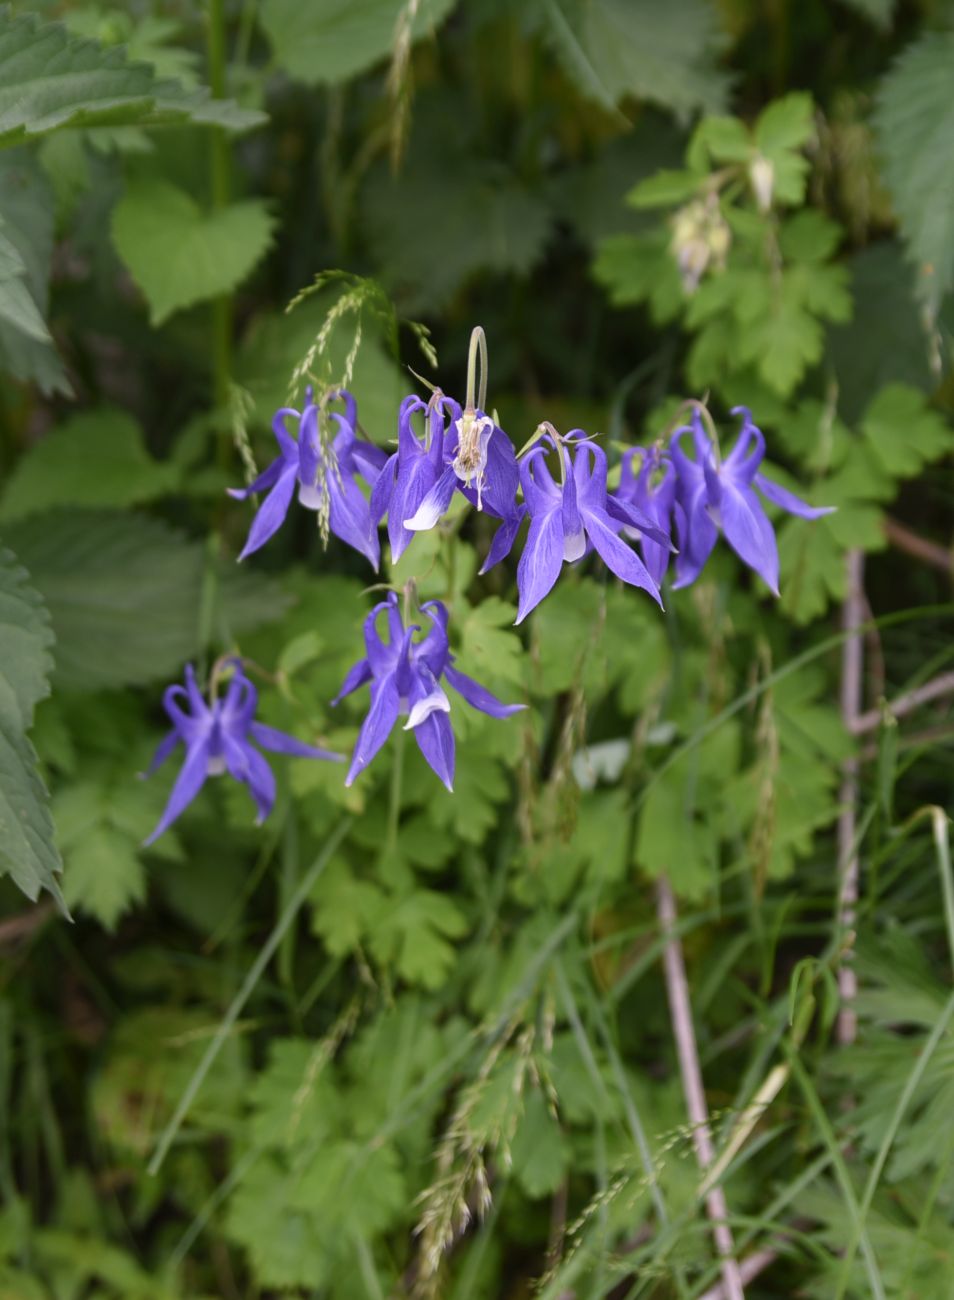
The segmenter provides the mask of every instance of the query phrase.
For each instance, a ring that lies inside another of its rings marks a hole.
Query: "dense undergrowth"
[[[749,1296],[950,1298],[954,1251],[954,900],[946,808],[951,797],[951,539],[954,13],[926,0],[761,5],[752,0],[419,0],[209,0],[19,4],[0,10],[0,1008],[0,1297],[325,1297],[331,1300]],[[292,501],[282,528],[237,566],[260,501],[229,498],[273,459],[272,415],[316,390],[331,497],[357,481],[328,459],[329,392],[353,391],[370,484],[396,446],[401,399],[439,387],[464,405],[473,326],[489,343],[486,409],[519,452],[542,426],[585,430],[609,458],[609,494],[625,493],[624,449],[666,441],[692,410],[718,427],[724,457],[742,403],[766,436],[768,479],[835,513],[805,520],[766,504],[779,541],[779,599],[722,538],[693,582],[674,584],[694,552],[679,529],[660,608],[586,553],[516,627],[536,537],[522,526],[511,558],[480,574],[499,520],[455,491],[448,514],[401,549],[375,524],[358,545],[329,500],[315,514]],[[330,705],[363,650],[362,624],[390,588],[412,622],[449,612],[450,666],[522,711],[504,719],[430,694],[434,728],[452,722],[457,766],[398,726],[370,762],[274,758],[274,806],[249,772],[207,781],[171,827],[149,844],[182,758],[139,781],[167,725],[162,692],[192,663],[201,686],[248,674],[263,724],[341,755],[361,752],[367,694]],[[682,1077],[695,1063],[705,1084],[705,1123]]]

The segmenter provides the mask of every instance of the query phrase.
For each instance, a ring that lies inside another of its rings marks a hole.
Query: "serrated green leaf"
[[[917,292],[932,312],[954,283],[954,78],[954,32],[925,32],[901,54],[882,82],[878,95],[874,119],[887,185],[898,215],[908,256],[915,265]]]
[[[336,1133],[339,1123],[339,1109],[327,1059],[321,1043],[301,1038],[280,1038],[271,1040],[267,1064],[256,1076],[249,1093],[252,1109],[251,1132],[255,1146],[293,1153],[306,1138],[309,1143],[324,1140]]]
[[[71,126],[188,121],[216,124],[234,130],[247,129],[265,120],[259,112],[240,109],[233,102],[211,100],[206,92],[185,89],[175,81],[159,81],[148,64],[129,63],[122,48],[106,49],[94,42],[75,38],[60,23],[42,23],[32,14],[12,15],[7,6],[0,10],[0,148]]]
[[[18,462],[0,498],[0,521],[14,520],[54,506],[122,506],[142,503],[175,489],[182,471],[173,463],[158,463],[149,456],[139,426],[131,416],[115,408],[105,408],[76,415],[35,443]]]
[[[183,663],[199,651],[198,615],[207,558],[206,548],[157,520],[142,515],[68,509],[52,511],[9,525],[4,536],[18,549],[48,607],[59,643],[55,680],[74,689],[86,690],[179,677]],[[229,645],[236,634],[281,616],[291,601],[273,582],[225,561],[215,566],[217,589],[213,623],[214,633]]]
[[[290,1206],[290,1195],[298,1181],[297,1175],[291,1175],[277,1158],[266,1157],[258,1160],[242,1181],[229,1203],[226,1222],[229,1236],[247,1251],[256,1279],[261,1286],[280,1288],[320,1288],[327,1279],[329,1260],[320,1219],[309,1207]]]
[[[874,393],[891,381],[907,383],[927,393],[938,383],[931,367],[932,342],[916,303],[912,270],[904,261],[899,244],[891,239],[864,248],[849,259],[850,291],[855,307],[852,321],[829,331],[828,347],[838,381],[839,410],[846,419],[856,420]]]
[[[526,1098],[523,1113],[519,1121],[510,1147],[513,1172],[518,1182],[529,1197],[536,1199],[553,1193],[565,1177],[569,1161],[569,1148],[565,1137],[539,1089],[533,1089]]]
[[[22,382],[36,382],[45,394],[71,391],[45,321],[54,231],[53,198],[49,182],[29,150],[19,149],[0,155],[0,353],[0,366]]]
[[[600,242],[593,268],[594,278],[608,290],[611,302],[618,307],[647,301],[654,323],[661,324],[674,320],[686,303],[675,259],[670,253],[668,232],[663,229],[644,235],[626,235],[612,236]]]
[[[459,938],[468,931],[468,923],[463,914],[449,897],[432,890],[417,890],[393,901],[386,915],[378,918],[376,926],[369,934],[370,948],[382,962],[394,962],[400,975],[410,983],[433,989],[439,988],[456,960],[456,951],[450,940]]]
[[[131,183],[113,212],[112,231],[116,248],[149,303],[151,323],[158,326],[176,312],[233,290],[251,271],[269,248],[275,223],[263,200],[243,200],[218,210],[204,212],[189,194],[164,180],[144,179]]]
[[[42,888],[59,897],[56,875],[63,867],[55,843],[46,790],[36,770],[36,756],[26,734],[32,723],[35,704],[49,693],[48,680],[53,664],[50,652],[54,640],[46,607],[13,554],[0,548],[0,875],[7,873],[28,897],[35,900]]]
[[[909,478],[917,475],[924,465],[941,457],[954,447],[954,431],[937,412],[930,409],[923,394],[902,384],[892,384],[882,390],[867,408],[862,424],[862,430],[876,459],[891,478]]]
[[[305,6],[294,0],[262,0],[259,20],[272,46],[276,60],[290,76],[309,85],[336,85],[372,67],[390,53],[394,41],[396,24],[403,7],[403,0],[314,0]],[[424,0],[416,7],[411,39],[418,39],[436,30],[454,7],[456,0]]]
[[[416,150],[398,176],[391,175],[383,166],[371,175],[363,193],[364,219],[375,256],[386,270],[385,283],[399,294],[408,311],[432,310],[445,304],[451,295],[479,270],[525,275],[541,257],[552,225],[552,214],[544,193],[529,186],[515,174],[496,166],[470,163],[465,169],[454,156],[435,167],[434,162]],[[439,227],[428,218],[435,210],[443,213]]]
[[[723,107],[728,81],[715,65],[712,55],[717,36],[716,15],[711,6],[698,0],[676,0],[663,9],[651,0],[548,0],[543,9],[551,38],[568,71],[584,94],[611,109],[628,96],[647,100],[685,116],[698,107],[717,112]]]
[[[516,608],[498,597],[485,597],[477,607],[471,608],[460,625],[461,641],[458,668],[481,681],[497,679],[511,683],[523,683],[525,676],[525,656],[520,638],[512,629]]]
[[[758,117],[753,133],[756,149],[772,166],[772,198],[785,204],[796,205],[804,202],[805,184],[809,169],[808,161],[799,151],[809,142],[814,132],[812,99],[810,95],[800,92],[794,92],[769,104]]]
[[[697,172],[685,170],[663,169],[641,181],[626,194],[626,203],[637,209],[649,209],[672,206],[686,202],[698,194],[702,178]]]
[[[726,116],[707,116],[702,119],[693,135],[687,154],[692,166],[698,152],[704,149],[715,163],[746,162],[753,153],[752,136],[743,122],[737,118]]]

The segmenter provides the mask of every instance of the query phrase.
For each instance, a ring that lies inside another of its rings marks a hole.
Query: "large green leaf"
[[[370,68],[388,54],[393,45],[397,21],[407,0],[314,0],[304,5],[298,0],[263,0],[260,9],[260,20],[272,46],[277,62],[293,77],[310,85],[325,84],[334,85]],[[420,0],[411,32],[414,38],[419,38],[436,28],[453,8],[456,0]]]
[[[728,80],[715,64],[713,46],[718,34],[716,8],[705,0],[672,0],[664,6],[653,0],[544,0],[543,7],[552,41],[580,92],[611,110],[626,97],[645,99],[684,115],[699,107],[717,113],[724,105]]]
[[[48,693],[48,679],[53,665],[50,650],[53,640],[48,615],[40,597],[29,584],[27,575],[10,552],[0,549],[0,875],[8,873],[28,897],[35,900],[42,887],[59,896],[55,875],[62,867],[55,844],[46,791],[36,769],[36,756],[26,734],[32,722],[34,705]]]
[[[884,174],[898,215],[909,257],[916,264],[918,292],[931,310],[936,310],[942,297],[954,284],[954,32],[928,32],[903,52],[882,83],[874,119],[884,163]]]
[[[69,509],[51,511],[11,525],[4,534],[30,569],[36,586],[47,602],[58,643],[56,680],[64,686],[84,690],[154,681],[179,674],[183,663],[200,650],[199,613],[208,562],[206,549],[160,521],[141,515]],[[228,645],[236,634],[283,615],[290,600],[273,582],[226,562],[212,565],[208,573],[214,589],[213,634],[222,643]]]
[[[14,520],[57,505],[88,506],[125,506],[147,501],[175,488],[182,471],[176,464],[155,462],[146,451],[140,427],[129,414],[111,407],[76,415],[41,439],[19,460],[0,498],[0,521]]]
[[[364,219],[376,257],[384,269],[387,285],[400,295],[401,305],[411,313],[439,308],[466,281],[478,271],[525,274],[541,259],[554,217],[545,198],[513,174],[497,166],[462,164],[451,156],[435,161],[416,150],[399,176],[391,176],[383,166],[371,176],[363,194]],[[442,113],[451,107],[437,99],[433,108]]]
[[[0,367],[23,382],[36,382],[45,393],[69,392],[69,386],[44,318],[47,306],[49,276],[54,234],[54,203],[50,183],[30,151],[19,148],[0,155],[0,353]]]
[[[262,200],[243,200],[216,211],[204,212],[189,194],[168,182],[156,179],[143,179],[131,183],[113,214],[113,237],[117,249],[149,303],[152,324],[159,325],[174,312],[230,291],[250,273],[269,247],[275,222]]]
[[[0,9],[0,147],[5,147],[70,126],[145,124],[192,121],[241,130],[260,124],[265,117],[257,111],[245,110],[230,101],[210,99],[206,91],[185,89],[175,80],[159,80],[148,64],[129,63],[121,48],[105,49],[95,42],[74,37],[59,23],[41,23],[34,14],[12,15],[7,7]]]

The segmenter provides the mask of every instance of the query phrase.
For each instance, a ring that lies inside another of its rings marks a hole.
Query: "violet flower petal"
[[[337,762],[346,761],[343,755],[319,747],[313,746],[277,729],[262,723],[254,721],[249,726],[249,734],[261,747],[269,751],[297,757],[307,757]]]
[[[211,735],[206,735],[188,747],[184,762],[174,784],[164,811],[155,829],[143,843],[144,847],[152,844],[181,814],[197,795],[204,784],[208,774],[208,767],[211,745]]]
[[[414,728],[413,734],[424,759],[452,794],[455,768],[455,740],[448,714],[442,711],[433,712],[419,725]]]
[[[345,783],[349,787],[361,771],[365,769],[387,740],[399,714],[400,700],[395,681],[395,674],[391,673],[373,683],[371,690],[371,706],[360,731]]]
[[[287,515],[294,491],[297,475],[296,467],[286,464],[277,482],[257,512],[251,526],[246,543],[238,558],[241,561],[262,547],[280,527]]]
[[[755,486],[770,502],[791,514],[808,519],[816,519],[835,512],[836,507],[813,507],[796,495],[760,474],[756,474],[753,481]]]
[[[517,578],[519,597],[519,606],[515,625],[520,624],[553,588],[560,574],[564,557],[564,538],[562,512],[558,501],[556,506],[532,518],[529,533],[518,565]]]
[[[502,702],[481,684],[449,664],[445,670],[445,676],[449,684],[474,708],[495,718],[503,719],[525,709],[527,705],[521,704],[508,705]]]

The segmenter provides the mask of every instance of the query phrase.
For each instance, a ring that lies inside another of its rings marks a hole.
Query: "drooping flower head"
[[[357,437],[357,414],[354,396],[343,390],[336,395],[345,402],[345,413],[330,413],[339,430],[330,445],[323,444],[319,428],[320,413],[308,388],[303,412],[284,407],[275,414],[272,426],[281,454],[247,489],[228,489],[231,496],[242,500],[254,493],[269,491],[254,519],[239,560],[259,549],[277,531],[285,519],[297,484],[299,503],[311,510],[327,511],[328,527],[337,537],[366,556],[377,571],[380,553],[376,524],[372,521],[369,503],[356,480],[359,474],[372,489],[387,458],[384,451]],[[289,434],[284,423],[290,416],[298,421],[298,439]]]
[[[674,465],[657,444],[649,449],[635,447],[626,451],[622,458],[620,486],[610,504],[611,514],[615,503],[625,503],[640,511],[660,530],[668,536],[672,530],[672,522],[676,493],[676,473]],[[639,542],[645,565],[657,587],[661,585],[668,567],[671,550],[670,546],[661,544],[637,526],[628,523],[623,526],[623,534]],[[640,464],[635,474],[633,466],[638,457]]]
[[[257,825],[267,817],[274,803],[276,787],[273,771],[255,746],[274,752],[332,761],[344,761],[344,756],[305,743],[254,719],[258,700],[256,688],[244,673],[239,660],[232,659],[225,662],[233,671],[224,695],[219,698],[213,689],[211,700],[206,701],[198,687],[191,663],[185,667],[185,685],[173,684],[164,692],[163,705],[173,728],[160,743],[146,775],[151,775],[181,743],[185,749],[184,761],[160,821],[145,843],[152,844],[179,816],[198,794],[207,777],[226,773],[248,787],[257,808]]]
[[[392,560],[396,563],[415,534],[407,528],[404,521],[413,516],[442,473],[446,419],[453,421],[461,415],[459,405],[436,389],[426,405],[417,395],[408,395],[401,404],[398,422],[398,449],[386,460],[371,495],[370,514],[376,527],[387,513]],[[425,412],[425,425],[423,437],[415,432],[412,420],[417,412]]]
[[[400,715],[408,717],[404,729],[412,731],[425,760],[448,789],[452,791],[455,766],[455,740],[449,717],[451,705],[441,683],[443,679],[473,707],[496,718],[506,718],[526,706],[503,704],[484,687],[454,667],[447,634],[448,612],[442,601],[426,601],[420,608],[429,616],[431,627],[419,642],[413,638],[421,629],[416,625],[405,627],[395,592],[373,609],[364,622],[365,656],[350,669],[333,704],[370,682],[371,706],[361,728],[345,783],[349,786],[383,746]],[[386,613],[389,640],[384,641],[378,631],[379,617]]]
[[[634,505],[612,496],[607,489],[607,466],[605,454],[578,429],[562,439],[546,435],[521,458],[519,470],[524,497],[530,516],[530,528],[517,571],[519,606],[516,622],[520,623],[553,588],[564,563],[582,559],[589,542],[610,569],[619,579],[642,588],[660,602],[658,587],[642,560],[618,535],[625,525],[636,529],[668,548],[668,533]],[[556,484],[544,459],[551,448],[555,448],[563,466],[563,482]],[[576,446],[572,461],[566,445]]]
[[[691,425],[676,431],[670,448],[677,474],[677,524],[680,548],[676,561],[676,590],[691,584],[697,578],[712,551],[720,531],[743,562],[761,576],[774,594],[778,595],[779,558],[774,530],[754,489],[779,508],[803,518],[814,519],[832,512],[832,507],[813,507],[758,472],[766,448],[763,435],[753,422],[748,408],[739,406],[732,413],[742,415],[742,427],[733,450],[723,461],[714,440],[706,433],[698,411],[694,412]],[[696,459],[689,459],[682,445],[687,435],[691,436]]]
[[[512,519],[517,510],[518,471],[514,447],[506,433],[480,409],[461,408],[454,402],[454,413],[443,441],[440,473],[413,513],[404,519],[404,526],[411,532],[432,529],[448,510],[455,492],[460,491],[472,505],[506,521]]]

